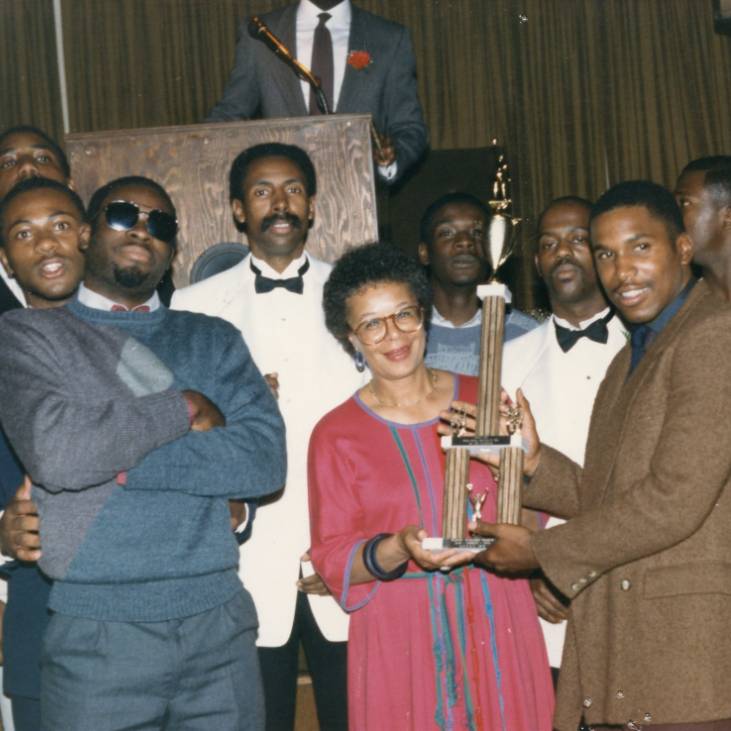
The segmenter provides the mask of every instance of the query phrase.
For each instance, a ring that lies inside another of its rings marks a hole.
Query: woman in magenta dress
[[[423,536],[440,534],[444,457],[436,430],[440,415],[456,399],[475,403],[477,380],[424,367],[425,322],[431,307],[428,283],[420,265],[394,248],[376,244],[351,251],[337,263],[325,288],[326,319],[331,332],[371,368],[372,382],[321,420],[311,438],[309,466],[313,564],[337,600],[351,615],[348,656],[349,726],[356,731],[425,731],[432,729],[498,731],[551,731],[553,693],[547,658],[532,596],[525,580],[500,577],[469,564],[469,555],[455,549],[431,553],[420,548]],[[487,494],[481,510],[486,521],[495,519],[495,483],[487,467],[474,461],[469,475],[477,493]]]

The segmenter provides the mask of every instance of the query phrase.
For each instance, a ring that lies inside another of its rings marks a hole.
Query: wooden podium
[[[246,148],[265,142],[281,142],[300,146],[308,152],[316,168],[318,189],[314,224],[308,236],[307,249],[318,258],[332,262],[348,248],[377,240],[378,234],[374,177],[369,127],[371,115],[331,115],[320,117],[308,117],[73,134],[66,137],[66,146],[77,190],[86,203],[97,188],[115,178],[128,175],[144,175],[162,184],[172,197],[178,212],[180,227],[178,250],[173,266],[173,276],[176,287],[187,286],[192,264],[207,248],[219,242],[246,241],[245,235],[236,229],[229,204],[228,176],[233,159]]]

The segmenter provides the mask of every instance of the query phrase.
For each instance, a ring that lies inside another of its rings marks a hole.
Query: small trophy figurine
[[[484,502],[487,496],[487,490],[486,490],[478,494],[472,483],[467,483],[466,488],[468,492],[470,502],[473,508],[473,516],[475,520],[480,520],[482,516],[481,509]]]
[[[489,284],[478,286],[477,293],[483,302],[482,312],[481,349],[476,429],[474,437],[463,435],[464,420],[457,414],[452,425],[452,437],[442,437],[442,445],[446,452],[446,469],[444,495],[442,537],[425,539],[424,547],[435,549],[451,547],[472,548],[479,552],[495,541],[490,538],[465,537],[466,515],[466,498],[469,492],[475,519],[479,519],[486,494],[472,496],[474,489],[469,486],[469,454],[491,450],[500,452],[500,469],[497,518],[499,522],[518,524],[520,520],[523,452],[520,430],[521,416],[519,409],[511,409],[507,418],[509,435],[500,435],[500,407],[502,352],[506,304],[511,301],[510,290],[496,279],[497,270],[514,251],[514,229],[520,220],[511,216],[510,179],[508,164],[494,139],[493,147],[499,155],[489,205],[493,214],[489,224],[486,254],[491,264],[492,276]]]

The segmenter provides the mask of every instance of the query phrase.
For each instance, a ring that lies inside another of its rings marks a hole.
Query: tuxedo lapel
[[[301,88],[299,79],[292,69],[272,52],[267,51],[271,58],[270,64],[272,80],[280,87],[283,98],[292,101],[291,116],[307,116],[308,114]],[[296,4],[284,9],[276,23],[272,24],[271,29],[295,58],[297,53],[296,44]]]
[[[555,337],[553,321],[551,318],[547,327],[537,329],[541,334],[531,358],[524,364],[525,372],[523,379],[530,376],[534,371],[542,371],[541,364],[545,356],[547,349],[551,347],[551,338]],[[548,387],[548,383],[544,381],[541,387]]]
[[[254,287],[248,280],[252,281],[248,255],[243,260],[230,269],[225,271],[218,279],[215,294],[206,290],[202,294],[203,299],[200,304],[207,306],[209,313],[233,323],[240,330],[242,329],[245,307],[241,304],[244,299],[242,294],[248,286]]]

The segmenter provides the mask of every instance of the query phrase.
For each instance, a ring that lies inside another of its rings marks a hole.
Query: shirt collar
[[[319,16],[323,11],[310,0],[301,0],[297,9],[296,24],[298,28],[303,29],[308,27],[314,30],[319,22]],[[327,11],[331,16],[326,25],[330,28],[340,27],[349,28],[351,23],[352,15],[352,8],[350,0],[342,0],[339,4]]]
[[[687,298],[697,281],[692,275],[691,278],[683,289],[662,311],[655,319],[645,325],[657,335],[663,330],[684,304]]]
[[[110,311],[113,305],[120,304],[88,288],[82,283],[79,288],[77,297],[80,303],[88,307],[101,310]],[[157,292],[154,292],[152,296],[145,302],[140,304],[149,306],[151,312],[157,310],[161,305]]]
[[[554,322],[560,326],[570,330],[584,330],[592,323],[607,316],[611,308],[607,307],[606,308],[587,319],[579,323],[578,327],[566,320],[553,315]]]
[[[308,260],[307,254],[303,251],[299,258],[293,259],[281,273],[275,270],[265,261],[256,257],[250,253],[250,263],[257,267],[263,276],[272,279],[285,279],[299,276],[299,270],[304,263]]]
[[[456,325],[442,316],[434,305],[432,311],[431,324],[447,328],[459,329],[477,326],[481,324],[482,309],[479,306],[474,316],[468,321],[460,325]]]

